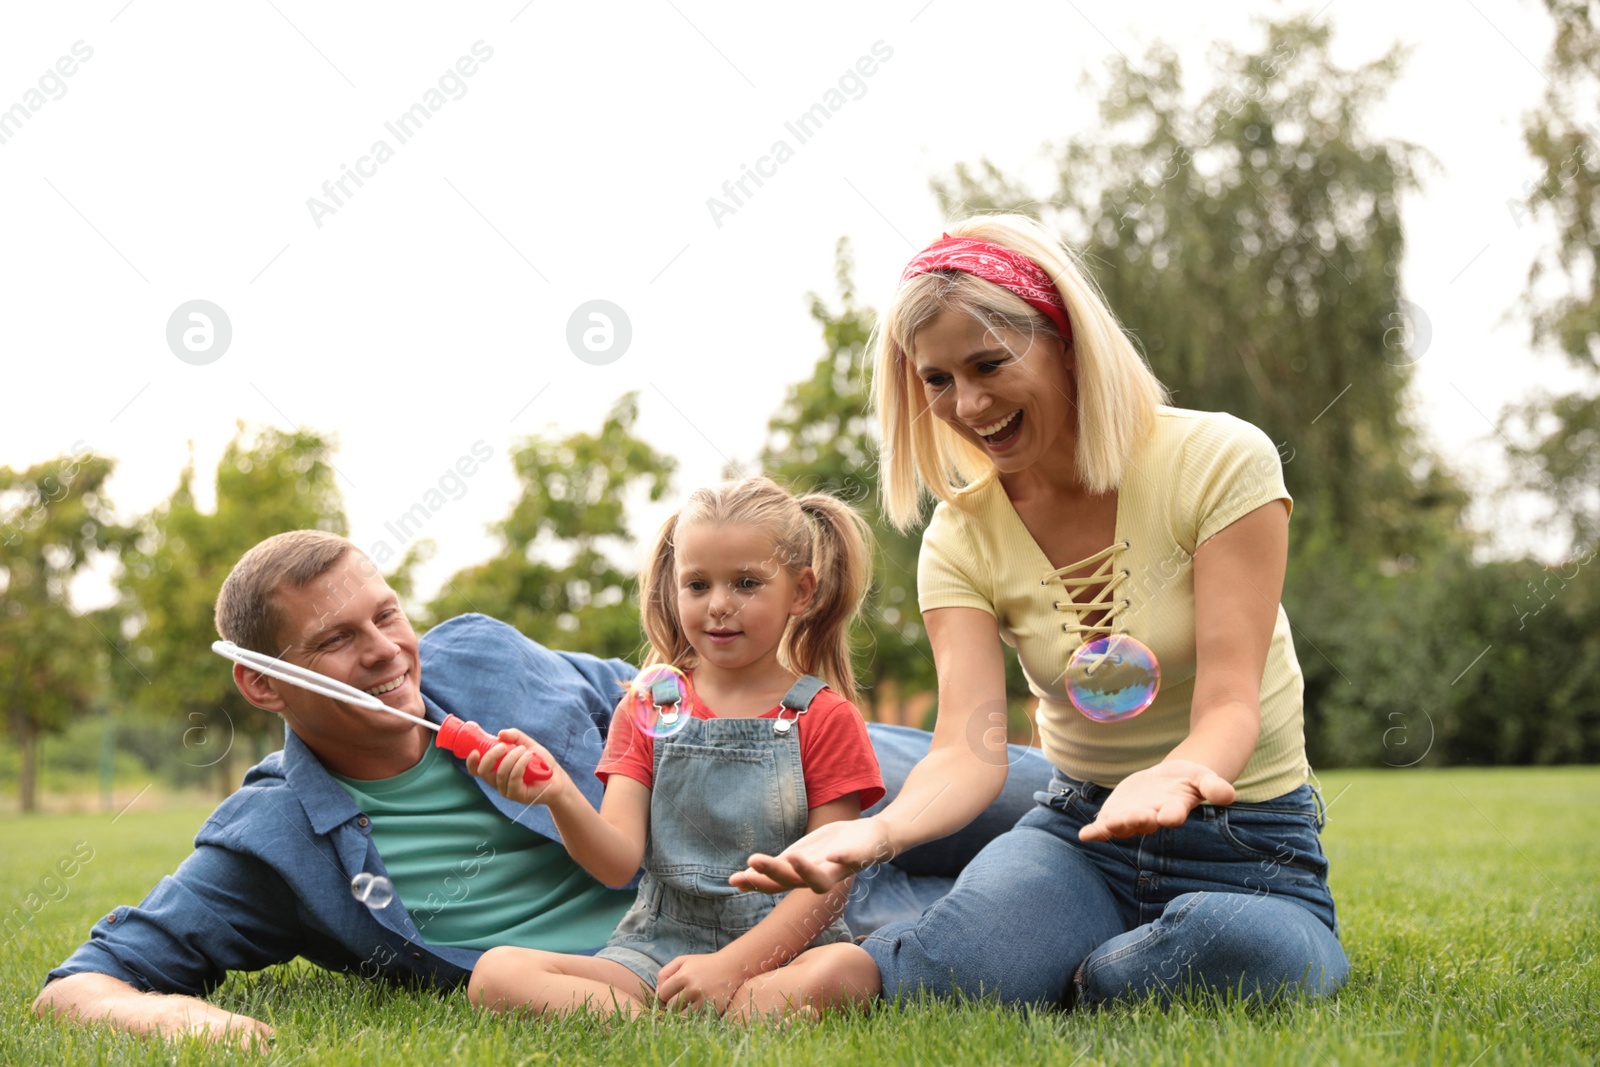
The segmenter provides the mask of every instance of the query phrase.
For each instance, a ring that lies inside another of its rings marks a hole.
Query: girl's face
[[[994,330],[967,313],[947,310],[916,334],[910,356],[930,411],[990,457],[1002,474],[1028,469],[1042,457],[1060,455],[1062,445],[1070,442],[1076,425],[1074,359],[1059,336],[1041,331],[1030,337],[1007,330]]]
[[[756,526],[695,523],[678,529],[674,543],[677,616],[689,642],[699,656],[701,665],[729,671],[768,667],[776,661],[776,652],[790,620],[804,612],[815,592],[816,578],[809,566],[794,575],[768,535]]]

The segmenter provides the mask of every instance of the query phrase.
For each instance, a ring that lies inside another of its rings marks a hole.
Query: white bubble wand
[[[463,759],[473,752],[481,754],[500,741],[475,724],[449,714],[439,725],[385,704],[370,694],[323,674],[265,654],[242,648],[229,641],[215,641],[211,647],[214,652],[255,672],[275,678],[311,692],[359,707],[402,717],[435,733],[435,745]],[[543,759],[536,754],[523,774],[524,783],[530,785],[549,779],[553,774]]]

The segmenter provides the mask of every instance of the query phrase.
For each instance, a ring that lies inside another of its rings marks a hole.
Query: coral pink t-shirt
[[[800,744],[802,771],[808,808],[815,808],[857,792],[862,810],[871,807],[886,794],[880,771],[863,718],[857,708],[830,688],[819,691],[806,712],[794,721]],[[615,714],[596,773],[604,784],[613,772],[632,778],[649,787],[653,782],[653,739],[639,730],[626,708]],[[713,719],[719,717],[699,699],[691,684],[683,705],[697,719]],[[758,718],[775,719],[780,708],[776,706]]]

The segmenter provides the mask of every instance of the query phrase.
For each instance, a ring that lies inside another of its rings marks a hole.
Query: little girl
[[[592,957],[501,946],[484,953],[470,979],[469,998],[483,1008],[561,1014],[585,1009],[640,1014],[657,1002],[678,1010],[705,1006],[743,1020],[866,1000],[877,979],[870,958],[854,946],[841,919],[849,882],[823,894],[800,888],[780,898],[737,891],[728,880],[755,853],[775,854],[806,833],[832,822],[854,818],[884,795],[882,781],[855,695],[847,633],[868,586],[870,562],[865,523],[853,509],[825,493],[794,497],[765,477],[699,490],[661,529],[640,580],[641,613],[649,647],[647,662],[670,664],[687,672],[688,693],[656,686],[656,700],[678,700],[688,722],[674,735],[656,739],[637,727],[627,701],[616,711],[597,773],[607,787],[597,813],[546,750],[517,730],[502,731],[500,739],[529,748],[526,753],[500,744],[467,765],[512,801],[547,804],[571,856],[603,884],[623,885],[644,865],[637,899],[606,946]],[[531,787],[522,783],[523,769],[537,752],[555,775]]]

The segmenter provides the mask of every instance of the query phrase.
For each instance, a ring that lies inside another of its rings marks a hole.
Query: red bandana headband
[[[1012,292],[1052,321],[1066,339],[1071,339],[1072,333],[1064,302],[1050,276],[1032,260],[1003,246],[972,238],[951,237],[947,234],[912,259],[902,275],[901,284],[916,276],[943,270],[961,271],[1000,286]]]

